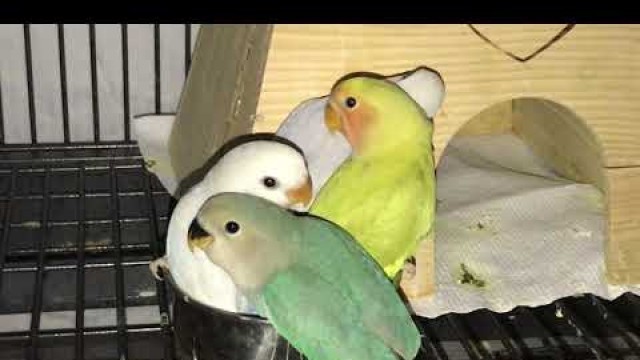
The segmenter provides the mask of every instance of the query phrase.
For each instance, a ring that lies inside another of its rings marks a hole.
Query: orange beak
[[[289,199],[290,205],[298,204],[298,203],[302,204],[306,206],[310,203],[313,194],[312,191],[312,183],[311,178],[307,176],[307,178],[302,186],[288,191],[286,193],[287,198]]]
[[[334,108],[330,101],[326,104],[324,116],[325,124],[327,128],[331,133],[335,133],[337,131],[341,130],[342,126],[342,121],[340,116]]]
[[[362,116],[362,114],[350,114],[350,118],[343,118],[335,108],[330,101],[325,108],[325,124],[329,131],[333,133],[336,131],[340,131],[356,152],[361,148],[361,139],[366,120]]]

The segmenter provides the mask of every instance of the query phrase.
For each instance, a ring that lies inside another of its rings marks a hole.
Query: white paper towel
[[[604,235],[605,227],[604,210],[601,192],[591,185],[573,183],[554,174],[529,149],[521,140],[513,135],[455,137],[446,149],[437,171],[436,269],[437,292],[433,297],[415,300],[412,304],[418,314],[431,317],[450,312],[466,313],[484,307],[501,313],[520,305],[537,306],[547,304],[559,298],[584,293],[591,293],[612,300],[626,291],[640,293],[640,287],[614,287],[606,285],[604,273]],[[476,281],[476,285],[459,283],[463,275],[462,264]]]

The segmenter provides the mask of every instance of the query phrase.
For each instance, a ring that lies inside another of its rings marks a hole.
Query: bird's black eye
[[[240,227],[238,223],[234,221],[230,221],[225,224],[225,231],[230,234],[233,234],[237,233],[240,229]]]
[[[345,105],[349,108],[354,108],[357,104],[357,102],[355,98],[353,97],[347,97],[345,101]]]
[[[272,177],[266,177],[263,179],[263,183],[265,187],[270,188],[275,188],[277,184],[277,181]]]

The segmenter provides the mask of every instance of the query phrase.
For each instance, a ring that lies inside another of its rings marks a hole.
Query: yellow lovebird
[[[340,131],[352,147],[352,155],[336,171],[319,192],[310,209],[311,214],[325,218],[343,227],[366,249],[392,279],[396,278],[406,261],[417,249],[418,245],[433,229],[435,206],[435,174],[432,139],[433,123],[426,113],[407,93],[394,83],[374,75],[357,74],[342,78],[333,86],[325,111],[325,124],[330,131]]]

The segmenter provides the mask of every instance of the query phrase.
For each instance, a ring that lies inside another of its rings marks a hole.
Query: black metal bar
[[[33,272],[37,271],[37,266],[13,266],[13,267],[1,269],[3,273],[10,273]],[[115,268],[117,264],[114,262],[106,262],[93,262],[84,265],[85,269],[98,269]],[[48,265],[44,267],[44,271],[77,270],[77,264],[66,264],[64,265]],[[144,259],[146,260],[125,261],[120,264],[122,268],[145,266],[149,265],[149,259]]]
[[[84,359],[84,338],[83,334],[84,328],[84,317],[85,303],[84,299],[85,285],[85,243],[86,239],[85,235],[85,222],[84,224],[86,202],[85,197],[85,177],[84,168],[79,168],[79,187],[78,214],[78,227],[77,250],[76,293],[76,325],[75,348],[75,359],[80,360]]]
[[[596,296],[592,294],[587,294],[593,306],[600,310],[599,312],[602,316],[602,320],[616,330],[616,331],[627,345],[636,355],[640,356],[640,343],[632,336],[633,332],[621,318],[617,314],[613,309],[609,308]]]
[[[30,24],[23,24],[25,54],[26,74],[29,117],[30,121],[30,126],[31,140],[32,144],[36,144],[37,142],[36,115],[34,99],[33,80],[32,51],[31,43]]]
[[[48,196],[49,181],[51,172],[47,171],[45,173],[43,194],[44,194],[40,228],[41,232],[41,236],[38,245],[38,255],[36,276],[31,313],[30,336],[31,343],[29,351],[29,359],[34,360],[38,359],[38,346],[40,322],[43,304],[43,285],[45,270],[46,253],[44,252],[46,246],[48,231],[47,221],[48,221],[50,200]]]
[[[468,354],[471,360],[478,360],[482,358],[477,347],[470,339],[470,335],[465,331],[457,318],[458,314],[448,314],[444,316],[447,322],[456,334],[458,338],[458,340],[464,348]]]
[[[635,321],[628,322],[629,326],[636,331],[636,333],[640,334],[640,327],[639,323],[640,317],[640,297],[629,292],[627,292],[621,296],[621,298],[628,301],[630,309],[635,309]]]
[[[100,133],[100,121],[99,100],[99,96],[97,72],[96,38],[95,28],[95,24],[89,24],[89,36],[90,58],[91,79],[92,99],[93,124],[94,132],[94,141],[99,142],[101,138]]]
[[[160,33],[160,24],[154,24],[154,60],[155,82],[155,113],[161,113],[161,74]]]
[[[68,337],[75,336],[77,330],[73,329],[49,329],[45,330],[40,330],[40,338],[55,337]],[[117,334],[118,330],[117,326],[104,326],[100,327],[87,328],[81,333],[84,335],[106,335]],[[15,331],[13,332],[8,332],[0,333],[0,345],[5,341],[28,340],[30,335],[28,331]],[[137,324],[131,325],[127,328],[127,333],[141,333],[158,332],[162,329],[156,324]]]
[[[171,331],[169,306],[165,282],[156,280],[156,290],[161,319],[161,325],[164,338],[164,357],[168,359],[175,357],[175,350],[173,342],[173,336]],[[158,244],[160,240],[157,224],[157,217],[155,209],[153,196],[151,191],[150,174],[144,170],[144,184],[147,200],[147,214],[150,225],[149,242],[154,259],[160,257],[160,252]],[[141,161],[141,165],[144,166],[144,161]]]
[[[414,318],[414,322],[418,328],[421,335],[421,351],[425,352],[429,358],[448,360],[448,356],[446,352],[442,346],[439,339],[431,327],[429,319],[423,318]]]
[[[291,348],[291,344],[287,342],[286,345],[285,360],[289,360],[289,357]]]
[[[604,342],[599,340],[597,335],[589,328],[583,319],[576,315],[572,309],[562,299],[555,302],[556,309],[562,313],[562,318],[566,320],[568,324],[576,330],[576,336],[583,340],[583,341],[598,358],[611,358],[620,359],[617,353]]]
[[[56,143],[40,143],[35,145],[29,144],[11,144],[7,146],[0,147],[0,153],[13,152],[21,152],[35,150],[41,151],[46,150],[84,150],[89,149],[93,150],[96,149],[100,150],[119,149],[137,149],[137,144],[133,143],[128,143],[120,141],[105,141],[100,143],[88,142],[76,142],[67,145]],[[59,160],[64,160],[64,158],[60,158]]]
[[[486,311],[493,324],[499,335],[500,340],[509,356],[510,359],[518,359],[518,360],[523,358],[523,353],[520,349],[516,349],[511,342],[514,337],[509,336],[507,331],[499,319],[497,314],[490,311]]]
[[[521,354],[524,359],[528,359],[533,357],[533,355],[521,336],[516,329],[515,325],[513,323],[517,315],[512,313],[511,315],[507,314],[497,314],[497,320],[501,322],[505,330],[508,335],[514,342],[517,346]],[[554,357],[555,353],[553,353],[552,356],[555,360],[562,360],[558,357]]]
[[[124,218],[118,219],[122,223],[133,223],[146,222],[148,218],[140,217],[133,217],[129,218]],[[85,220],[85,224],[93,225],[96,224],[110,224],[112,220],[110,219],[100,219],[96,220]],[[76,221],[67,221],[57,222],[49,221],[50,225],[52,224],[56,226],[71,225],[76,225],[80,222]],[[9,226],[17,228],[27,225],[12,224]],[[123,246],[123,248],[132,247],[132,248],[136,246],[135,244],[128,244]],[[161,216],[157,218],[160,220],[168,220],[168,217],[164,216]],[[20,253],[22,251],[29,251],[27,250],[15,250],[16,253]],[[110,245],[103,245],[108,247]],[[87,194],[86,197],[90,197]],[[16,199],[20,199],[17,196]]]
[[[123,83],[123,103],[124,125],[124,135],[125,141],[131,141],[130,128],[130,110],[129,87],[129,81],[128,40],[128,24],[121,24],[122,50]]]
[[[526,307],[518,307],[517,310],[525,315],[534,322],[542,335],[540,338],[545,346],[553,352],[555,358],[560,359],[564,359],[571,353],[571,349],[561,337],[554,335],[544,322],[543,319],[535,315],[535,313]]]
[[[478,339],[474,330],[470,327],[467,318],[458,314],[454,317],[458,320],[458,323],[463,332],[467,334],[467,337],[480,355],[484,359],[489,359],[493,360],[496,359],[493,353],[483,342]]]
[[[33,163],[40,164],[62,162],[70,162],[89,161],[112,160],[129,160],[142,158],[141,155],[128,156],[124,155],[122,156],[110,156],[80,157],[56,158],[52,158],[25,160],[21,160],[5,159],[1,160],[2,165],[9,164],[22,164]],[[40,151],[48,151],[43,149]]]
[[[191,36],[192,38],[191,29],[191,24],[185,24],[185,77],[188,75],[191,63]]]
[[[4,109],[3,104],[2,89],[1,82],[2,84],[2,80],[0,77],[0,144],[4,144],[5,143],[4,124]]]
[[[13,168],[11,174],[9,196],[5,208],[5,212],[3,221],[2,240],[0,244],[0,270],[4,272],[5,266],[6,256],[9,244],[10,222],[11,222],[12,210],[13,196],[15,193],[17,173],[18,173],[16,168]],[[0,275],[0,291],[2,288],[4,275]]]
[[[119,359],[124,360],[128,359],[128,350],[126,328],[126,295],[124,285],[124,272],[122,264],[123,260],[121,248],[121,244],[120,223],[118,219],[119,215],[119,201],[117,187],[118,189],[116,170],[112,161],[110,164],[110,171],[112,202],[112,231],[115,247],[116,245],[115,256],[116,294],[116,310],[118,334],[118,349]]]
[[[59,194],[52,193],[50,197],[56,199],[72,199],[79,198],[79,194],[69,193],[57,193]],[[17,195],[12,198],[19,200],[36,200],[43,199],[43,195]],[[135,197],[144,195],[143,191],[124,191],[117,194],[122,197]],[[102,198],[111,196],[110,191],[109,193],[103,192],[94,192],[86,195],[87,198]],[[56,225],[64,225],[77,224],[78,220],[68,220],[66,221],[51,221],[50,224]],[[124,217],[119,219],[120,221],[127,220],[140,221],[140,219],[144,219],[144,217]],[[106,220],[95,219],[86,221],[93,223],[107,222],[111,220],[105,219]],[[12,224],[11,227],[17,227],[28,226],[30,225],[18,224]],[[8,197],[4,196],[0,196],[0,201],[8,200]],[[30,171],[24,173],[39,173],[42,171]],[[153,194],[164,194],[164,192],[154,191]]]
[[[66,52],[65,47],[64,24],[57,24],[58,34],[59,61],[60,71],[61,99],[63,122],[63,129],[64,143],[70,143],[69,117],[68,106],[67,79],[66,70]]]
[[[19,249],[8,252],[5,258],[15,261],[25,261],[36,260],[38,253],[36,249]],[[74,246],[68,247],[50,247],[45,249],[46,255],[58,258],[70,256],[75,256],[80,249],[80,247]],[[121,247],[124,255],[136,256],[139,255],[148,254],[151,250],[150,244],[126,244]],[[105,253],[112,253],[116,250],[115,246],[109,245],[102,245],[100,246],[85,246],[84,249],[85,254],[89,254],[95,256]],[[106,223],[111,223],[111,220],[103,222]]]

